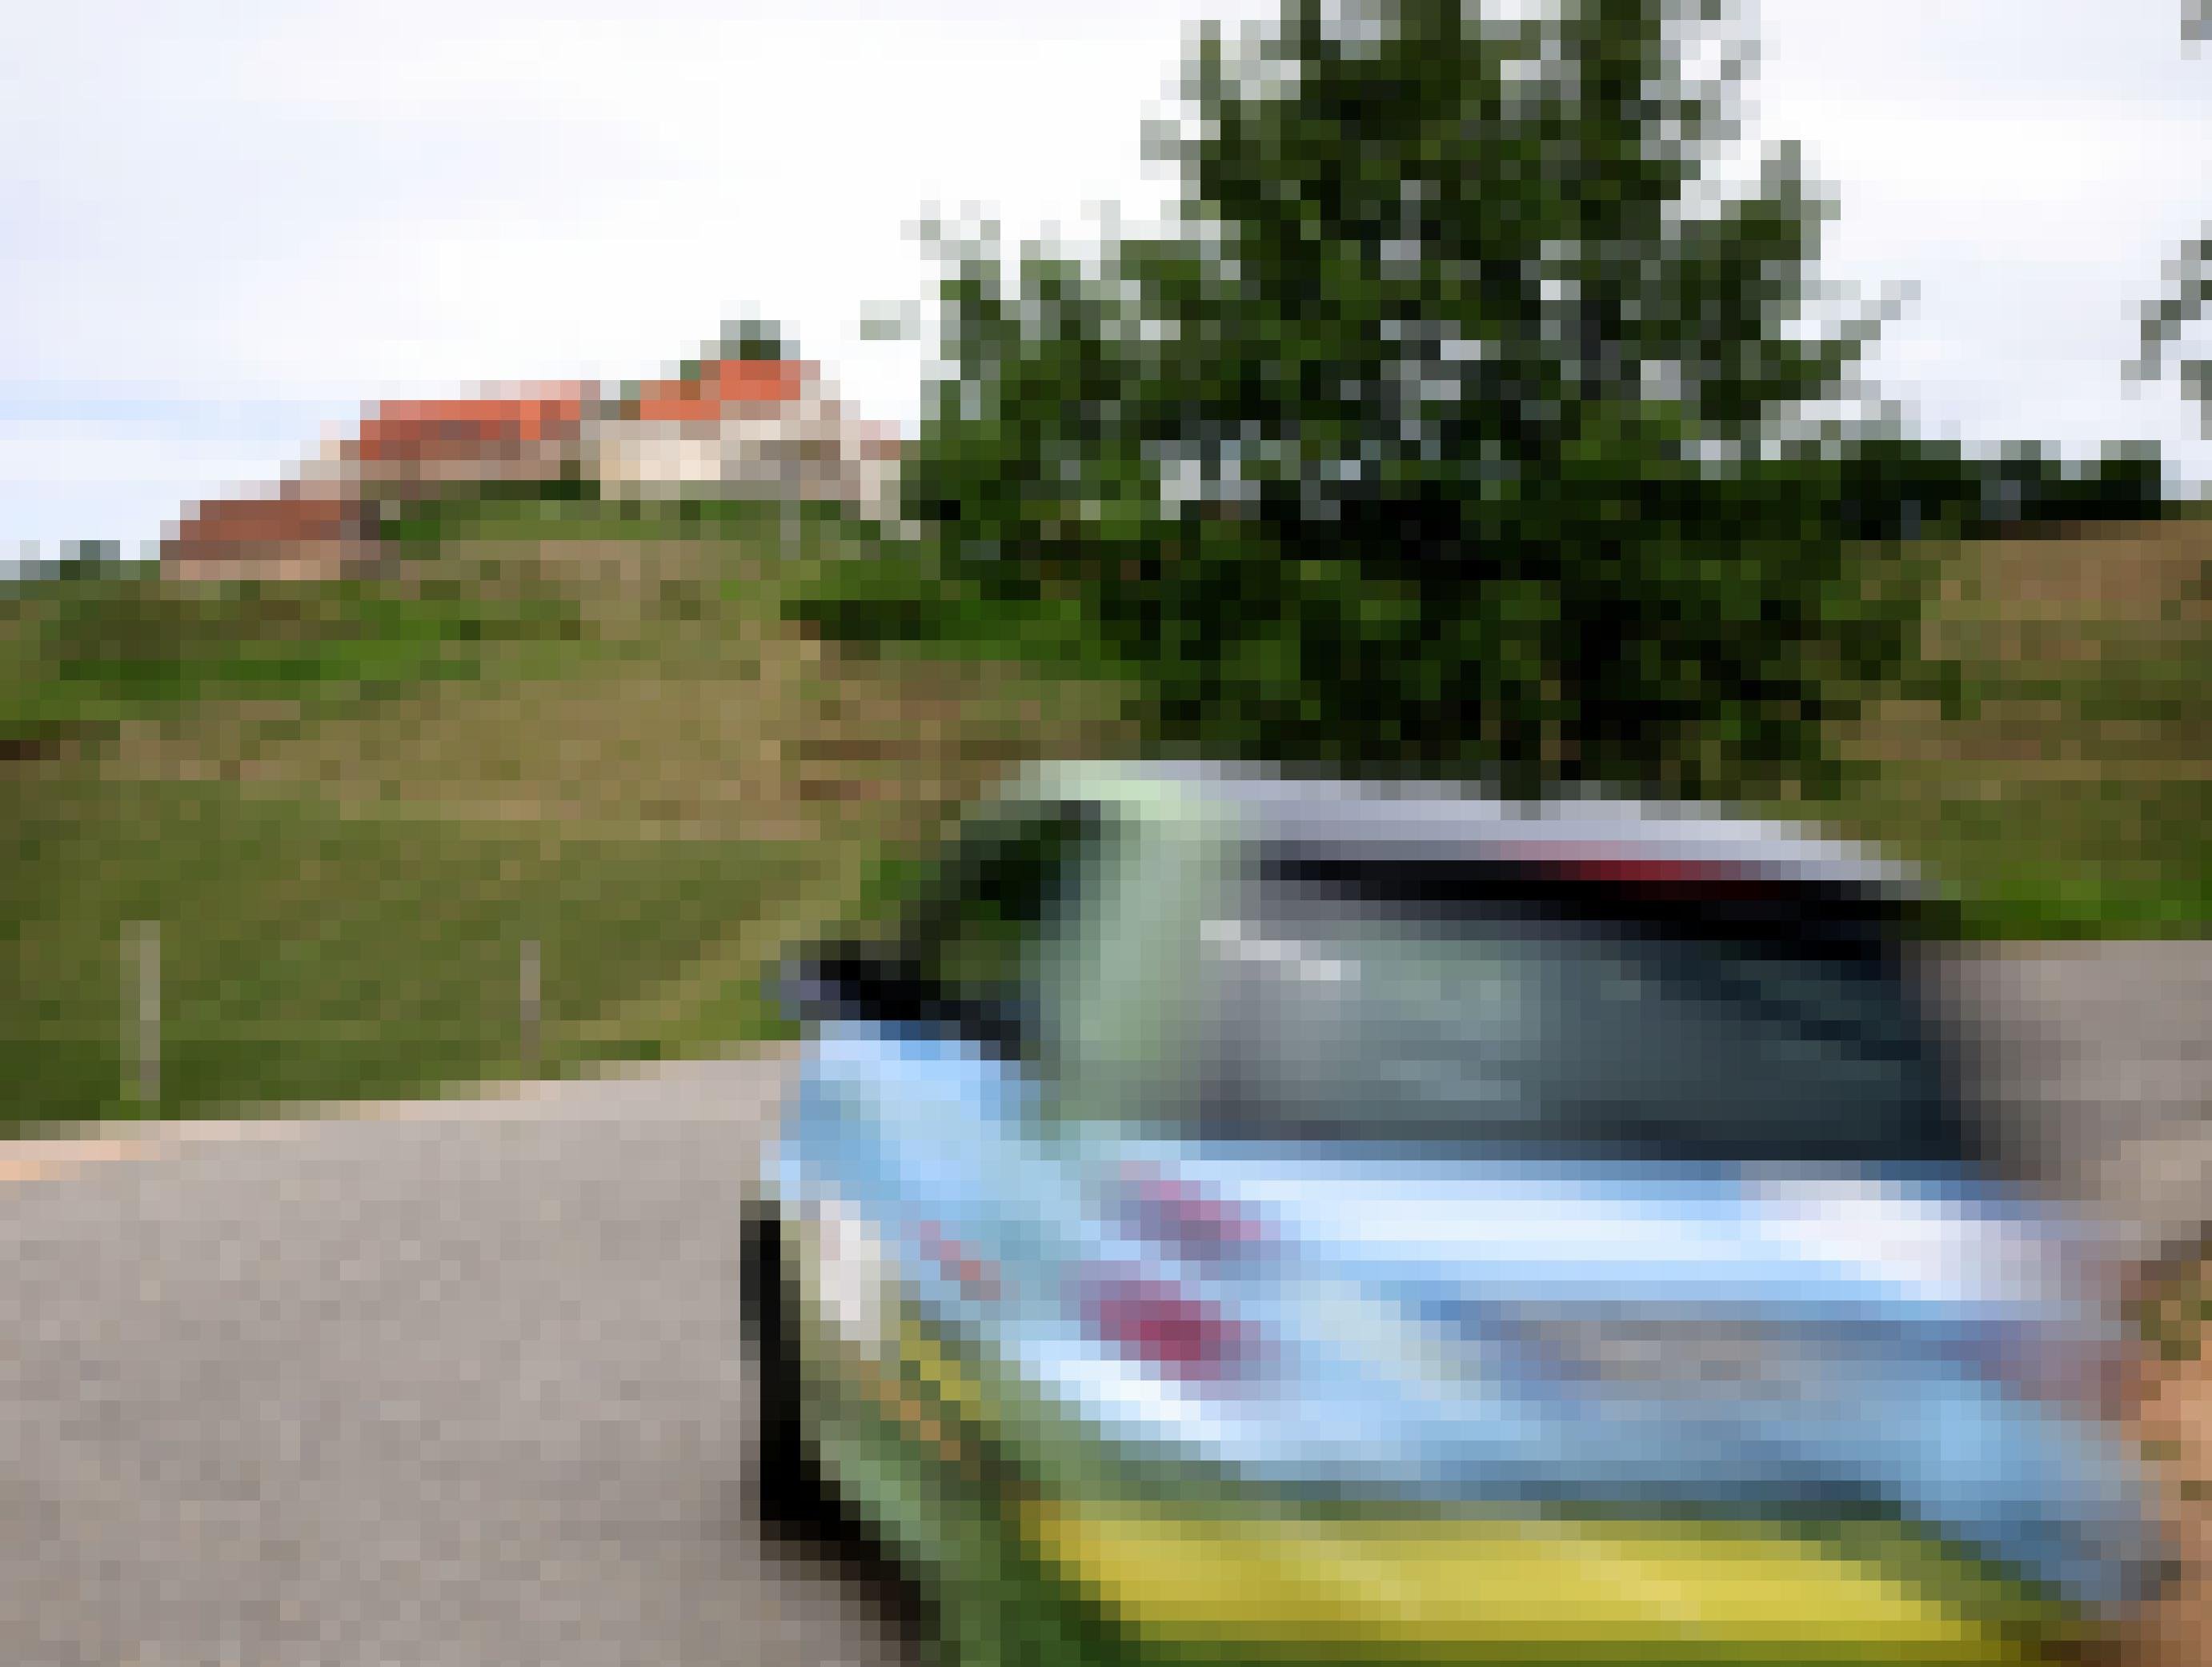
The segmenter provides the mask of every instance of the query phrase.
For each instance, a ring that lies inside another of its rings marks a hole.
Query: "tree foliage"
[[[2212,223],[2206,224],[2194,238],[2184,240],[2176,253],[2164,263],[2166,285],[2161,296],[2141,309],[2140,354],[2125,369],[2131,380],[2151,381],[2172,370],[2185,396],[2198,404],[2208,435],[2212,435],[2212,362],[2183,348],[2189,332],[2203,325],[2212,308]],[[2190,0],[2183,21],[2183,39],[2192,54],[2212,33],[2212,4],[2206,0]]]
[[[1032,246],[1010,272],[988,227],[968,237],[939,228],[946,375],[903,473],[908,514],[931,527],[958,583],[1073,606],[1146,679],[1158,739],[1171,746],[1374,770],[1487,775],[1516,789],[1591,779],[1687,792],[1822,773],[1830,724],[1907,663],[1917,605],[1914,564],[1853,542],[1852,503],[1881,537],[1890,503],[1864,502],[1879,473],[1810,420],[1844,396],[1881,309],[1824,320],[1811,273],[1826,206],[1786,147],[1772,149],[1747,185],[1720,185],[1747,47],[1722,27],[1712,0],[1589,0],[1551,18],[1504,21],[1450,0],[1331,5],[1292,0],[1275,28],[1237,40],[1205,30],[1184,71],[1182,118],[1152,137],[1183,185],[1164,233],[1109,238],[1088,255]]]
[[[2212,234],[2184,240],[2178,253],[2165,263],[2168,286],[2160,299],[2142,308],[2140,358],[2129,368],[2137,380],[2155,380],[2172,368],[2184,394],[2201,406],[2209,432],[2212,432],[2212,360],[2182,350],[2185,332],[2203,323],[2212,305]]]

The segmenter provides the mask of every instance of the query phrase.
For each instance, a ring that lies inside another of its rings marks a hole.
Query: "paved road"
[[[154,1141],[0,1148],[0,1662],[12,1667],[665,1667],[903,1662],[881,1585],[763,1540],[743,1505],[748,1386],[733,1329],[736,1201],[783,1068],[773,1061],[673,1067],[648,1080],[550,1085],[505,1099],[379,1110],[354,1121],[266,1126],[235,1138],[188,1129]],[[2015,1089],[2048,1107],[2101,1098],[2087,1140],[2106,1163],[2134,1135],[2198,1132],[2211,1083],[2212,945],[1978,962],[1959,983],[1996,1013]]]
[[[2179,1235],[2194,1236],[2212,1216],[2212,942],[2186,941],[2022,946],[2003,953],[1947,956],[1941,974],[1957,1010],[1979,1040],[1983,1080],[1992,1098],[2018,1120],[2052,1183],[2112,1217],[2147,1249]]]
[[[32,1149],[0,1197],[0,1661],[12,1667],[662,1667],[898,1662],[879,1591],[804,1554],[764,1543],[744,1504],[748,1386],[734,1332],[735,1197],[781,1068],[742,1062],[681,1067],[653,1081],[555,1085],[538,1095],[247,1139],[185,1141],[149,1151]]]

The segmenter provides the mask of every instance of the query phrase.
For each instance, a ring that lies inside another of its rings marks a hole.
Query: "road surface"
[[[228,1138],[20,1153],[0,1207],[0,1654],[9,1667],[789,1667],[900,1662],[883,1591],[820,1558],[766,1542],[744,1504],[748,1383],[735,1332],[736,1199],[782,1068],[757,1061],[685,1065],[643,1081],[553,1084],[538,1095]]]
[[[0,1148],[0,1662],[13,1667],[790,1667],[910,1662],[881,1580],[763,1539],[744,1506],[748,1381],[733,1323],[738,1195],[786,1067],[761,1059],[670,1066],[647,1078],[545,1085],[498,1099],[363,1109],[349,1118]],[[2212,1192],[2186,1195],[2211,1086],[2212,945],[2008,956],[1971,964],[1960,984],[1995,1020],[2014,1090],[2070,1131],[2071,1163],[2171,1214]],[[2153,1136],[2169,1144],[2130,1172],[2118,1154]]]

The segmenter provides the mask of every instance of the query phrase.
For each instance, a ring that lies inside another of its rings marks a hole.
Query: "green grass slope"
[[[0,607],[0,1079],[9,1089],[0,1126],[27,1129],[132,1115],[206,1115],[288,1101],[418,1092],[605,1061],[713,1052],[774,1031],[758,995],[759,971],[782,943],[858,906],[985,782],[1037,751],[1106,751],[1127,741],[1117,689],[1006,664],[855,660],[823,647],[782,618],[793,585],[869,545],[832,515],[731,506],[710,516],[511,503],[449,508],[404,541],[410,557],[392,575],[339,586],[184,587],[148,574],[19,587]],[[161,922],[160,1104],[133,1098],[125,950],[132,922]],[[526,1034],[519,973],[526,941],[539,945],[541,1013]]]
[[[404,526],[393,571],[334,585],[186,586],[142,572],[19,582],[0,598],[0,1129],[134,1115],[198,1115],[301,1100],[417,1092],[611,1060],[712,1052],[773,1033],[757,976],[781,946],[881,894],[963,800],[1024,758],[1134,748],[1128,693],[1064,617],[969,607],[932,640],[869,653],[836,648],[793,619],[897,614],[930,580],[927,558],[819,511],[743,505],[654,508],[522,502],[445,506]],[[1979,936],[2202,935],[2212,922],[2205,675],[2212,667],[2212,521],[2183,520],[1957,548],[1929,646],[1958,662],[1975,706],[1963,717],[1895,703],[1844,738],[1873,773],[1844,802],[1776,807],[1885,844],[1956,885]],[[160,1104],[132,1098],[125,946],[134,921],[162,928]],[[539,945],[542,1013],[526,1033],[518,971],[526,942]]]
[[[1927,652],[1958,666],[1968,708],[1948,716],[1929,703],[1895,703],[1873,714],[1847,739],[1850,751],[1873,767],[1872,779],[1826,813],[1844,830],[1887,843],[1949,882],[1965,903],[1969,931],[1992,938],[2203,937],[2212,930],[2212,520],[2187,517],[1966,545],[1948,554],[1947,581],[1929,617]]]

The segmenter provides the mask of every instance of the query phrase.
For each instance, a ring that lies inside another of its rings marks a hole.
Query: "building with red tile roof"
[[[650,423],[718,423],[728,417],[740,415],[771,416],[801,401],[817,378],[815,366],[797,361],[727,360],[707,362],[696,377],[648,383],[637,395],[635,420]]]
[[[581,384],[525,391],[514,396],[435,400],[386,402],[372,409],[354,437],[340,444],[339,458],[355,480],[380,494],[404,496],[458,485],[557,479],[564,465],[579,464],[588,392]]]
[[[615,497],[760,496],[843,502],[868,515],[886,514],[896,465],[896,438],[888,429],[860,422],[809,362],[793,361],[722,360],[706,363],[691,377],[647,385],[621,415],[600,422],[592,429],[590,468],[604,496]]]
[[[199,502],[167,532],[160,551],[163,566],[182,577],[211,580],[330,577],[373,563],[378,557],[379,506],[355,496],[313,494],[290,482],[274,495],[234,496]]]
[[[758,496],[842,502],[867,515],[890,513],[900,442],[889,425],[860,422],[829,387],[813,364],[793,360],[707,361],[689,375],[649,382],[619,403],[580,383],[544,385],[476,398],[389,401],[371,407],[356,430],[299,469],[276,495],[210,500],[197,505],[162,544],[163,558],[182,573],[209,575],[332,572],[375,559],[378,532],[392,506],[447,493],[510,484],[549,484],[573,473],[611,498]]]

